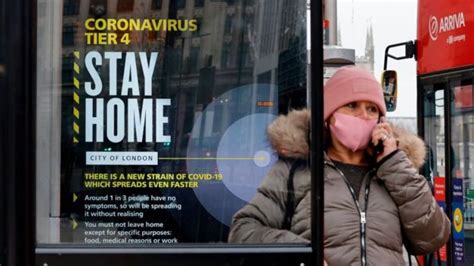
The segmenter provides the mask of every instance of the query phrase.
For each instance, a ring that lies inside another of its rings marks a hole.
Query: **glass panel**
[[[446,183],[445,160],[445,126],[444,119],[445,115],[444,106],[444,89],[446,85],[443,83],[438,83],[436,84],[427,84],[423,86],[424,96],[424,114],[423,121],[425,130],[424,135],[424,140],[427,147],[427,156],[423,171],[424,176],[428,178],[433,187],[433,190],[435,198],[440,207],[444,209],[446,208]],[[439,254],[442,261],[447,261],[447,250],[445,244],[440,250]]]
[[[453,194],[453,236],[454,260],[456,265],[474,265],[474,159],[474,118],[473,95],[473,74],[470,72],[451,82],[451,94],[454,98],[452,108],[451,124],[452,130],[451,134],[452,140],[451,148],[453,149],[452,158]]]
[[[438,84],[434,86],[430,85],[424,87],[425,92],[424,99],[424,122],[425,134],[424,138],[428,151],[426,167],[425,177],[429,177],[431,182],[433,182],[435,177],[445,178],[445,152],[444,145],[445,141],[444,126],[444,93],[442,89],[442,85]]]
[[[37,41],[37,170],[36,238],[38,244],[127,245],[147,245],[177,243],[227,243],[232,216],[252,199],[261,183],[278,158],[265,134],[268,125],[280,114],[306,105],[306,1],[285,1],[285,5],[272,0],[192,1],[178,0],[66,1],[38,0]]]

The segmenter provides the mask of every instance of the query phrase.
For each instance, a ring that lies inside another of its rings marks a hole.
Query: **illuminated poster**
[[[446,207],[446,190],[445,177],[440,177],[436,176],[435,178],[434,176],[434,196],[439,206],[444,210]],[[441,261],[447,261],[447,249],[446,245],[444,245],[440,248],[439,253],[440,254],[436,253],[435,256],[440,256],[439,257]]]
[[[453,178],[453,197],[452,208],[453,212],[452,216],[453,222],[453,240],[454,257],[455,265],[463,265],[464,259],[465,248],[464,225],[464,215],[463,184],[464,178]]]
[[[40,243],[58,242],[91,245],[139,245],[208,242],[226,242],[233,214],[252,199],[259,185],[277,158],[266,138],[266,128],[280,114],[306,105],[306,42],[304,20],[305,5],[297,2],[274,6],[281,14],[276,21],[269,17],[260,1],[158,1],[137,1],[90,1],[68,9],[66,1],[63,11],[62,54],[60,93],[51,93],[51,98],[59,97],[60,115],[57,121],[39,117],[43,124],[60,125],[58,137],[48,136],[48,127],[38,134],[57,146],[60,162],[57,180],[54,174],[39,177],[38,181],[52,184],[48,191],[53,199],[49,210],[38,209]],[[39,151],[40,166],[54,173],[54,167],[47,165],[49,153],[43,159]],[[277,35],[279,27],[289,28]],[[44,217],[56,222],[42,223]],[[284,9],[294,15],[287,17]],[[37,193],[42,195],[41,186]],[[53,198],[60,198],[59,204]]]

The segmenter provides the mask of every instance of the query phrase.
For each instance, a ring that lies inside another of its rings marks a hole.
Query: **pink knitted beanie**
[[[358,101],[369,101],[375,103],[378,107],[382,115],[385,115],[386,109],[382,89],[379,83],[370,72],[360,68],[352,66],[339,68],[336,72],[327,82],[324,89],[324,120],[326,121],[332,113],[339,108],[351,102]]]

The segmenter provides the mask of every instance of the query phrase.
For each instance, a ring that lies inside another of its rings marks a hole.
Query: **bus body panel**
[[[470,0],[419,0],[418,16],[417,43],[417,55],[418,59],[417,70],[418,75],[422,75],[449,69],[466,67],[474,64],[474,3]]]

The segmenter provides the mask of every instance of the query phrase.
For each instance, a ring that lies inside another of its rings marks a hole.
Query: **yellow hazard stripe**
[[[75,118],[79,119],[79,111],[75,106],[73,109],[73,113]]]
[[[78,64],[76,63],[75,62],[73,67],[75,72],[78,74],[80,73],[80,68]]]
[[[80,84],[79,80],[75,77],[74,78],[74,85],[78,90],[80,86]]]
[[[73,128],[74,132],[77,132],[75,133],[79,134],[79,126],[75,121],[73,124]]]
[[[73,98],[76,103],[79,104],[80,100],[80,99],[79,95],[75,92],[73,94]]]
[[[80,67],[78,63],[74,61],[73,66],[74,74],[73,81],[74,87],[78,90],[74,90],[73,94],[73,98],[74,102],[78,105],[80,104],[80,97],[78,93],[78,91],[80,88],[80,82],[77,76],[80,72]],[[73,131],[75,132],[75,136],[73,136],[73,143],[79,143],[78,137],[80,129],[79,124],[80,113],[78,108],[75,105],[73,108],[73,114],[75,119],[73,122]],[[80,59],[80,52],[78,51],[74,51],[74,56],[76,60],[76,61]],[[77,223],[76,226],[77,228]],[[73,228],[74,230],[74,225]]]

